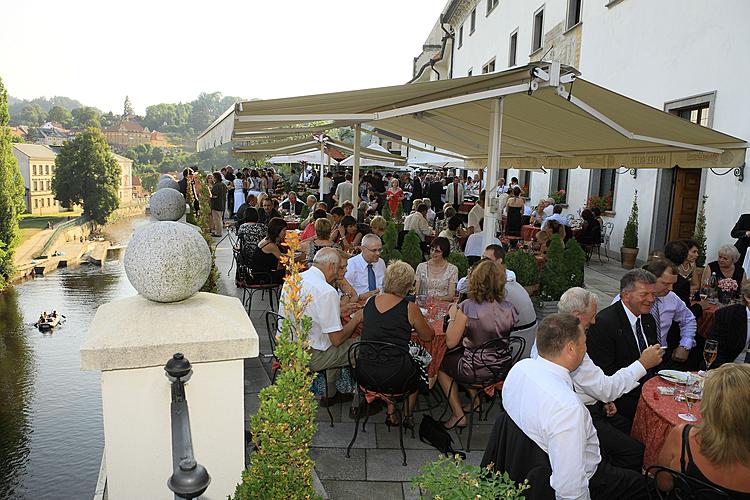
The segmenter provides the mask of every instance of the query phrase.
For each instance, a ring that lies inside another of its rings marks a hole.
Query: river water
[[[103,268],[87,265],[59,270],[44,277],[25,282],[0,293],[0,499],[89,499],[93,496],[103,451],[103,429],[101,409],[100,377],[98,372],[82,372],[79,367],[79,350],[98,306],[136,293],[126,278],[121,261],[107,262]],[[148,222],[146,217],[123,219],[104,231],[114,245],[127,243],[133,230]],[[66,321],[51,334],[42,334],[32,325],[43,310],[55,310],[66,316]]]

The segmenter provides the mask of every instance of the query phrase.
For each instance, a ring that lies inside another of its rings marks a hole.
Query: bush
[[[696,225],[692,239],[696,242],[699,251],[699,255],[695,263],[697,267],[704,267],[706,259],[706,237],[705,230],[706,226],[705,207],[708,195],[703,195],[697,217]]]
[[[582,287],[584,283],[584,273],[586,254],[578,242],[575,238],[571,238],[567,243],[563,255],[563,260],[566,267],[566,275],[569,279],[569,287]]]
[[[289,271],[285,280],[283,300],[288,317],[283,321],[275,353],[281,368],[274,384],[263,389],[259,394],[260,406],[251,423],[256,450],[251,457],[251,467],[242,472],[242,481],[235,490],[235,499],[279,498],[290,499],[306,499],[315,496],[312,481],[313,460],[309,457],[309,450],[317,428],[315,421],[317,404],[310,389],[314,378],[309,370],[310,355],[307,347],[308,334],[312,324],[312,319],[303,313],[311,297],[302,297],[301,282],[297,265],[292,258],[284,258],[284,263]],[[288,232],[286,241],[291,257],[299,247],[298,233]]]
[[[393,219],[389,204],[388,203],[384,203],[384,204],[381,208],[381,214],[384,219],[388,222],[391,222]]]
[[[539,270],[534,257],[523,251],[511,251],[506,254],[504,262],[507,268],[515,273],[517,282],[523,286],[530,286],[539,283]]]
[[[520,500],[524,498],[523,492],[530,487],[527,480],[520,484],[515,483],[507,474],[493,471],[489,468],[482,468],[478,466],[466,464],[457,456],[451,459],[441,456],[436,462],[428,463],[421,467],[421,473],[412,480],[413,489],[419,488],[421,493],[428,492],[431,497],[446,500],[483,499],[495,499]]]
[[[559,235],[553,235],[547,253],[547,259],[541,274],[540,281],[540,292],[542,300],[553,301],[559,300],[560,296],[570,287],[570,278],[568,274],[568,267],[564,260],[564,249],[562,240]]]
[[[403,260],[408,263],[416,270],[418,264],[422,262],[423,258],[423,255],[421,247],[421,241],[415,231],[411,230],[405,237],[402,246],[401,252]]]
[[[201,290],[202,292],[218,293],[219,273],[215,263],[215,245],[211,236],[211,232],[209,223],[210,217],[210,195],[207,183],[201,182],[198,194],[201,209],[197,216],[197,224],[201,230],[201,234],[211,250],[212,263],[211,270],[208,277]]]
[[[458,275],[459,279],[466,276],[469,268],[468,260],[463,253],[457,252],[453,252],[449,254],[448,259],[447,259],[449,263],[455,265],[458,269]]]
[[[395,216],[396,220],[403,222],[404,216],[403,202],[400,202],[397,207],[396,213]]]
[[[556,205],[557,204],[565,204],[566,202],[566,191],[563,189],[559,190],[559,191],[552,193],[549,194],[549,198],[550,198],[554,199]]]
[[[622,246],[626,248],[638,248],[638,216],[637,193],[636,189],[634,196],[630,215],[625,227]]]
[[[387,225],[385,232],[382,238],[383,242],[383,249],[381,257],[386,264],[393,260],[401,260],[401,253],[396,248],[398,241],[398,231],[395,223],[389,222]]]

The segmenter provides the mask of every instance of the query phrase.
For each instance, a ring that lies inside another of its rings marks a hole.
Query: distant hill
[[[9,111],[11,115],[20,113],[24,106],[29,105],[38,105],[47,114],[54,106],[59,106],[70,111],[74,109],[84,107],[84,105],[78,100],[63,96],[56,96],[49,98],[41,97],[30,100],[19,99],[9,95],[8,99],[9,107]]]

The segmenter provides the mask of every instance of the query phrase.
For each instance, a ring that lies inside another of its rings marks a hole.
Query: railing
[[[189,500],[199,497],[206,490],[210,483],[210,477],[206,469],[195,461],[192,444],[188,406],[185,393],[185,384],[193,374],[190,362],[180,353],[175,353],[164,367],[167,377],[171,383],[171,421],[172,455],[174,471],[167,483],[170,490],[175,493],[175,498]]]
[[[77,225],[82,225],[89,219],[85,216],[81,216],[74,219],[57,225],[52,233],[42,248],[37,255],[47,255],[47,253],[53,244],[59,236],[64,230]]]

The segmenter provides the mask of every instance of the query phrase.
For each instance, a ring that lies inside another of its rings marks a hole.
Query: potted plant
[[[706,236],[705,231],[706,227],[705,206],[708,196],[709,195],[703,195],[697,216],[695,229],[692,238],[697,245],[699,252],[698,258],[695,263],[696,267],[694,274],[694,276],[701,276],[705,265],[706,255]]]
[[[612,210],[613,202],[613,192],[611,191],[605,195],[599,196],[590,196],[587,200],[587,208],[591,209],[595,208],[599,208],[603,213]]]
[[[398,231],[395,223],[389,222],[387,225],[385,232],[382,238],[383,246],[381,257],[386,264],[393,260],[402,260],[401,252],[396,248],[398,241]]]
[[[421,245],[421,241],[415,231],[411,230],[404,238],[401,251],[402,257],[403,260],[408,263],[416,270],[418,264],[422,262],[423,256]]]
[[[458,275],[459,279],[466,276],[469,268],[468,260],[463,253],[459,252],[451,252],[448,257],[447,260],[449,263],[455,265],[458,269]]]
[[[534,295],[538,293],[539,285],[539,270],[535,258],[524,251],[511,251],[506,254],[504,262],[507,268],[516,274],[516,281],[524,287],[530,296]]]
[[[634,196],[630,215],[625,227],[624,232],[622,245],[620,249],[621,261],[622,267],[626,269],[634,269],[636,258],[639,252],[638,245],[638,218],[637,189]]]
[[[584,284],[584,271],[586,258],[586,254],[576,239],[572,238],[566,244],[563,253],[563,258],[566,268],[565,274],[569,279],[569,287],[582,287]]]
[[[442,456],[434,462],[428,463],[421,467],[421,473],[412,480],[413,488],[420,490],[420,496],[446,500],[483,499],[493,499],[500,498],[510,500],[520,500],[524,498],[523,492],[530,488],[526,479],[521,485],[513,481],[506,472],[497,472],[490,469],[464,463],[459,457],[449,458]]]
[[[549,198],[550,198],[554,199],[555,205],[560,204],[565,204],[566,202],[566,191],[563,189],[560,190],[549,194]]]
[[[564,259],[564,248],[562,238],[558,235],[553,235],[546,256],[546,261],[541,273],[540,280],[540,295],[541,301],[538,305],[538,315],[542,317],[557,310],[557,303],[560,297],[570,286],[570,281],[569,268]]]

